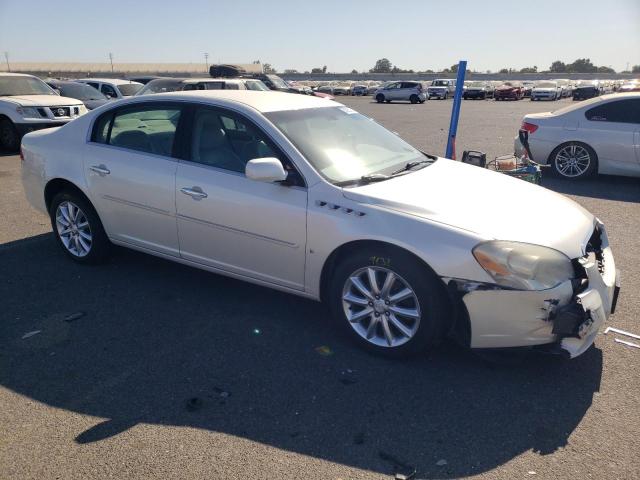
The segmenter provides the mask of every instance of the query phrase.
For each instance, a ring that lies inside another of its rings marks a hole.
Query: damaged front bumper
[[[533,346],[555,353],[562,353],[574,358],[582,354],[592,345],[599,330],[615,309],[619,290],[619,274],[602,224],[598,223],[587,247],[585,256],[574,260],[576,278],[566,281],[551,289],[539,291],[511,290],[495,285],[450,278],[446,280],[450,294],[458,302],[458,319],[466,317],[468,329],[456,328],[456,333],[466,330],[465,341],[471,348],[499,348]]]

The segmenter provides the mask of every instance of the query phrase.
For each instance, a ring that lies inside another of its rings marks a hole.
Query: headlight
[[[508,287],[525,290],[543,290],[553,288],[565,281],[574,278],[574,270],[570,259],[559,251],[546,247],[530,244],[506,241],[490,241],[477,245],[473,250],[473,254],[478,262],[497,284]]]
[[[82,115],[88,112],[88,110],[84,104],[83,104],[79,106],[79,115]]]
[[[17,107],[16,109],[17,113],[21,115],[24,118],[43,118],[37,108],[31,107]]]

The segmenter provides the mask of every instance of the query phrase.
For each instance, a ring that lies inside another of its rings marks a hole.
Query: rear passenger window
[[[640,124],[640,99],[628,99],[611,102],[597,106],[586,111],[585,115],[588,120],[593,121],[627,123],[633,123]]]
[[[105,95],[109,95],[113,98],[117,98],[118,96],[115,90],[112,86],[106,84],[102,84],[101,88],[101,92]]]
[[[120,111],[116,111],[115,115],[110,112],[98,118],[93,130],[92,141],[137,151],[165,156],[172,155],[175,134],[181,113],[180,108],[162,108],[158,106],[147,106],[132,108]]]

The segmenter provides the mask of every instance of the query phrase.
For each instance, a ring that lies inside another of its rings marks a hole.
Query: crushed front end
[[[574,358],[582,354],[592,345],[599,330],[615,308],[619,290],[619,276],[604,227],[598,220],[588,241],[583,256],[572,260],[576,277],[547,290],[521,290],[504,288],[496,285],[451,278],[444,279],[455,307],[456,317],[455,327],[452,333],[472,348],[495,348],[534,347],[553,353],[560,353]]]

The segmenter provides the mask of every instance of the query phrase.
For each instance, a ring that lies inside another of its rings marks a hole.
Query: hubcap
[[[420,306],[416,294],[409,284],[398,274],[386,268],[376,266],[358,269],[348,277],[343,288],[342,299],[344,313],[351,326],[362,338],[375,345],[385,347],[397,347],[409,341],[417,332],[421,318]]]
[[[92,235],[88,220],[84,212],[76,205],[69,201],[65,201],[58,206],[56,212],[56,225],[58,236],[67,250],[73,255],[77,257],[84,257],[90,252],[92,244]]]
[[[557,170],[561,175],[569,177],[577,177],[584,174],[590,166],[590,154],[584,147],[577,145],[570,145],[561,149],[557,154],[555,159]]]

